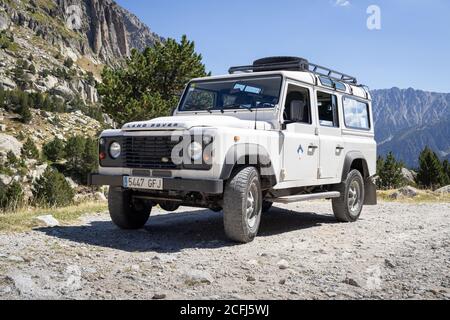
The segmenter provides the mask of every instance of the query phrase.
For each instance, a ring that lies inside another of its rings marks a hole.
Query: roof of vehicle
[[[353,96],[367,100],[371,100],[371,96],[368,87],[358,83],[356,78],[340,72],[318,65],[310,63],[305,59],[296,57],[270,57],[255,61],[253,65],[234,67],[230,68],[230,74],[214,76],[203,78],[194,79],[194,81],[217,80],[232,79],[246,77],[260,77],[277,75],[281,75],[285,78],[291,79],[330,90],[334,90],[339,93]]]

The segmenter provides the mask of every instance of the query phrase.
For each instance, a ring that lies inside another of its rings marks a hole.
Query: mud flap
[[[377,189],[373,179],[370,177],[365,180],[365,198],[364,205],[377,205]]]

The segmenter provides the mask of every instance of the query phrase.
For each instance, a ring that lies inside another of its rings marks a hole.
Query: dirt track
[[[260,235],[255,242],[247,245],[235,245],[227,241],[223,230],[221,213],[186,208],[180,213],[168,215],[155,211],[145,229],[136,232],[120,231],[110,221],[108,215],[87,215],[79,223],[63,227],[39,229],[20,234],[0,234],[0,299],[54,298],[59,299],[140,299],[164,298],[169,299],[355,299],[363,298],[376,299],[395,298],[450,299],[450,204],[429,204],[411,205],[395,203],[383,203],[376,207],[366,207],[360,221],[354,224],[337,224],[331,214],[331,205],[327,202],[313,202],[280,207],[263,217]]]

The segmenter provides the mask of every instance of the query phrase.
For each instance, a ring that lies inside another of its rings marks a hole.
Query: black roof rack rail
[[[358,83],[356,78],[352,76],[312,63],[305,64],[303,61],[291,61],[293,62],[269,63],[267,64],[253,65],[230,67],[229,71],[230,74],[234,74],[238,72],[248,73],[252,72],[271,71],[281,70],[290,71],[308,71],[320,76],[324,76],[333,80],[342,82],[353,85],[357,85]]]

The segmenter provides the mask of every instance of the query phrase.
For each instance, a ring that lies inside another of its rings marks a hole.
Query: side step
[[[316,200],[334,198],[338,198],[341,196],[340,192],[335,191],[335,192],[313,193],[314,194],[297,195],[284,197],[268,199],[267,200],[275,203],[279,203],[286,204],[305,201]]]

